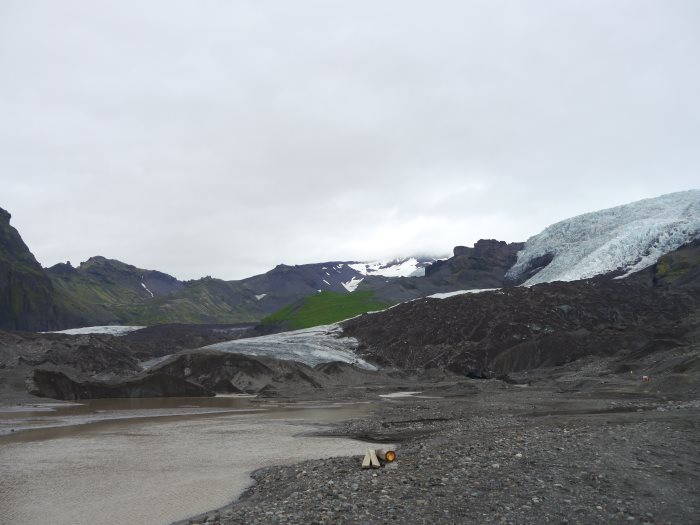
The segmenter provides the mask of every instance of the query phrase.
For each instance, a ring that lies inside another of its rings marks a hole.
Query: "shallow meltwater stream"
[[[0,522],[28,524],[141,524],[168,523],[220,507],[239,496],[252,483],[250,472],[261,467],[343,455],[361,455],[370,444],[343,438],[307,436],[322,425],[365,415],[370,408],[365,404],[298,403],[290,404],[256,403],[246,398],[218,397],[214,398],[181,398],[96,400],[80,405],[58,407],[34,406],[24,409],[0,410],[0,450]]]

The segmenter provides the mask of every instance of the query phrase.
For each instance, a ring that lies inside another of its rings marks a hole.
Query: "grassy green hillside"
[[[189,282],[180,290],[170,295],[160,297],[137,304],[122,307],[117,310],[125,323],[153,324],[168,323],[232,323],[258,321],[264,314],[259,310],[258,302],[251,293],[243,290],[234,282],[229,282],[209,277]]]
[[[391,305],[376,300],[372,291],[358,291],[347,294],[325,291],[307,297],[293,304],[283,308],[263,319],[264,324],[278,324],[289,329],[298,329],[333,323],[345,319],[370,311],[379,310],[386,308]]]
[[[216,279],[208,278],[187,282],[179,289],[167,295],[153,298],[143,297],[138,288],[125,286],[120,283],[102,282],[90,276],[80,275],[53,279],[59,301],[63,308],[83,319],[83,324],[140,324],[149,325],[165,323],[230,323],[256,321],[264,315],[258,308],[258,303],[250,292],[241,289],[236,284]]]
[[[234,281],[225,281],[209,277],[191,281],[182,282],[171,276],[160,272],[138,268],[112,259],[96,256],[82,263],[76,268],[64,263],[58,264],[46,270],[56,292],[56,300],[62,311],[68,312],[79,319],[79,324],[143,324],[148,325],[166,323],[233,323],[259,320],[265,315],[255,294]]]

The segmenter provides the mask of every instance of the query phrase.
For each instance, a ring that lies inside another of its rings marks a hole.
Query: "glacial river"
[[[96,400],[73,406],[39,406],[0,411],[0,460],[0,522],[10,524],[149,524],[168,523],[222,506],[239,496],[253,482],[249,474],[260,467],[342,455],[362,455],[369,444],[347,439],[303,436],[327,424],[350,418],[363,416],[369,411],[366,404],[297,403],[293,404],[256,403],[249,399],[237,397]]]

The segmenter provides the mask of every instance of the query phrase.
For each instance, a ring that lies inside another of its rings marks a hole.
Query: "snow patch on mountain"
[[[141,286],[145,289],[145,291],[149,293],[152,298],[154,297],[154,296],[153,292],[149,289],[148,288],[144,282],[141,282]]]
[[[526,281],[525,286],[544,282],[580,280],[615,271],[623,271],[625,276],[654,264],[660,256],[674,250],[700,236],[700,190],[691,190],[661,196],[574,217],[549,226],[539,234],[528,239],[515,264],[507,273],[509,279],[520,279],[551,257],[550,262]]]
[[[363,280],[363,278],[355,277],[354,277],[349,281],[341,283],[346,289],[348,292],[352,292],[356,290],[359,285]]]
[[[470,294],[476,294],[484,292],[493,291],[499,290],[499,288],[488,288],[486,289],[474,289],[460,290],[449,292],[445,292],[432,294],[427,296],[429,298],[444,299],[455,296],[459,295]]]
[[[381,261],[354,263],[348,264],[348,266],[363,275],[370,276],[370,275],[390,277],[398,277],[423,276],[426,272],[424,267],[426,260],[420,261],[414,257],[403,259],[398,259]],[[429,261],[435,260],[431,258]]]

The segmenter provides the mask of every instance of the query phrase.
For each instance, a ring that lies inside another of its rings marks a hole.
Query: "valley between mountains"
[[[317,403],[363,408],[353,417],[304,428],[303,447],[314,447],[314,440],[338,436],[354,441],[397,446],[399,460],[376,471],[361,471],[358,458],[318,452],[279,464],[260,463],[252,486],[234,492],[206,513],[186,512],[176,518],[185,523],[694,523],[700,513],[698,487],[700,400],[700,190],[689,190],[566,219],[521,242],[480,240],[471,247],[457,246],[450,257],[407,257],[381,262],[334,261],[294,266],[280,265],[266,273],[235,282],[206,277],[190,282],[97,255],[75,267],[66,263],[42,269],[3,211],[0,223],[0,397],[5,410],[23,413],[43,403],[158,398],[250,398],[248,409],[267,411]],[[40,432],[26,416],[2,418],[0,440],[13,445]],[[0,501],[15,497],[14,486],[0,484]],[[239,416],[219,413],[201,420],[220,423]],[[221,447],[235,447],[236,435],[222,434]]]

